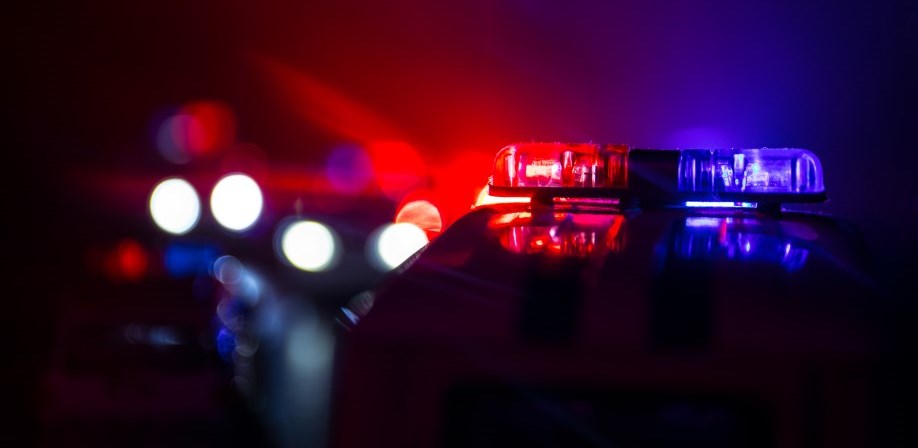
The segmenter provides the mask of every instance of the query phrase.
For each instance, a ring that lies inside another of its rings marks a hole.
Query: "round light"
[[[414,224],[423,230],[430,232],[440,232],[442,229],[442,219],[439,210],[431,202],[424,200],[416,200],[407,203],[401,207],[396,216],[395,223],[409,223]]]
[[[386,225],[378,230],[374,238],[371,238],[371,260],[380,268],[384,270],[390,270],[400,265],[411,256],[427,244],[428,240],[426,233],[416,225],[409,223],[396,223]]]
[[[323,224],[313,221],[299,221],[290,225],[283,230],[280,242],[281,253],[294,266],[302,270],[314,272],[323,271],[333,266],[338,257],[337,243],[338,239],[333,230]]]
[[[218,258],[213,265],[213,273],[215,278],[221,283],[225,285],[236,285],[244,275],[244,267],[238,259],[230,255],[226,255]]]
[[[210,202],[212,212],[216,220],[227,229],[234,231],[243,231],[255,224],[261,213],[263,205],[263,199],[260,188],[254,180],[245,174],[230,174],[218,181],[213,190]]]
[[[177,178],[171,178],[162,181],[152,190],[149,201],[149,208],[151,216],[156,225],[166,232],[179,235],[189,232],[198,223],[200,216],[200,200],[195,190],[187,181]]]

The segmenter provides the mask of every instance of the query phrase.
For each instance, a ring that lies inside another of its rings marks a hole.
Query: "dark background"
[[[4,400],[10,426],[31,433],[38,405],[33,392],[35,378],[47,359],[54,324],[47,316],[83,275],[84,249],[98,239],[149,232],[144,212],[145,188],[136,196],[82,188],[97,177],[163,177],[177,170],[160,158],[150,137],[151,121],[165,108],[202,98],[227,103],[236,114],[239,141],[257,142],[273,165],[321,166],[332,144],[378,138],[396,138],[412,143],[431,166],[461,167],[463,159],[487,160],[501,145],[520,140],[619,142],[641,147],[803,147],[821,156],[833,214],[861,228],[874,261],[876,286],[892,296],[914,295],[918,161],[918,4],[904,0],[849,2],[828,1],[714,2],[556,2],[523,0],[444,2],[396,1],[230,2],[200,1],[23,3],[4,7],[4,99],[7,130],[2,144],[4,259],[3,312],[10,335],[2,339],[4,382],[14,400]],[[475,194],[463,181],[441,187],[460,201]],[[468,185],[483,185],[488,167],[474,166]],[[320,85],[335,96],[306,95],[299,84]]]

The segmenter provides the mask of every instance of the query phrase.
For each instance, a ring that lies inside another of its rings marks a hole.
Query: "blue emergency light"
[[[529,197],[535,199],[578,198],[609,198],[631,203],[686,206],[691,207],[732,207],[751,208],[761,204],[825,202],[826,198],[822,169],[818,158],[808,150],[791,148],[718,149],[706,150],[632,149],[624,145],[545,143],[522,143],[503,147],[495,158],[493,175],[489,184],[489,194],[498,197]]]

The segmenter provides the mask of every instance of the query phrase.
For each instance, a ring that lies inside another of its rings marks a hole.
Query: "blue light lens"
[[[679,190],[684,192],[777,193],[824,193],[822,168],[818,158],[807,150],[790,148],[778,149],[753,149],[687,150],[682,152],[679,177]]]

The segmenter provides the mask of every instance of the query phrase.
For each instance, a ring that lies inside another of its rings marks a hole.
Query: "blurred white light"
[[[230,174],[219,180],[212,191],[210,203],[212,212],[216,220],[227,229],[235,231],[243,231],[255,224],[261,213],[263,205],[263,198],[260,188],[254,180],[245,174]]]
[[[291,323],[286,342],[286,359],[289,369],[298,374],[297,379],[305,375],[314,380],[318,379],[315,375],[327,374],[334,352],[334,341],[329,333],[327,328],[321,325],[314,318],[300,318],[297,322]],[[318,383],[311,381],[298,381],[305,387]]]
[[[171,178],[161,181],[152,191],[149,201],[150,214],[156,225],[165,231],[174,234],[184,234],[191,230],[197,223],[200,217],[200,200],[195,190],[187,181],[177,178]]]
[[[384,270],[391,270],[398,266],[428,243],[427,235],[420,227],[410,223],[397,223],[385,225],[378,230],[370,242],[373,249],[370,253],[372,261],[380,268]]]
[[[315,272],[327,270],[337,261],[338,256],[337,243],[338,239],[333,230],[323,224],[313,221],[298,221],[286,227],[283,231],[280,242],[281,253],[294,266],[302,270]]]

